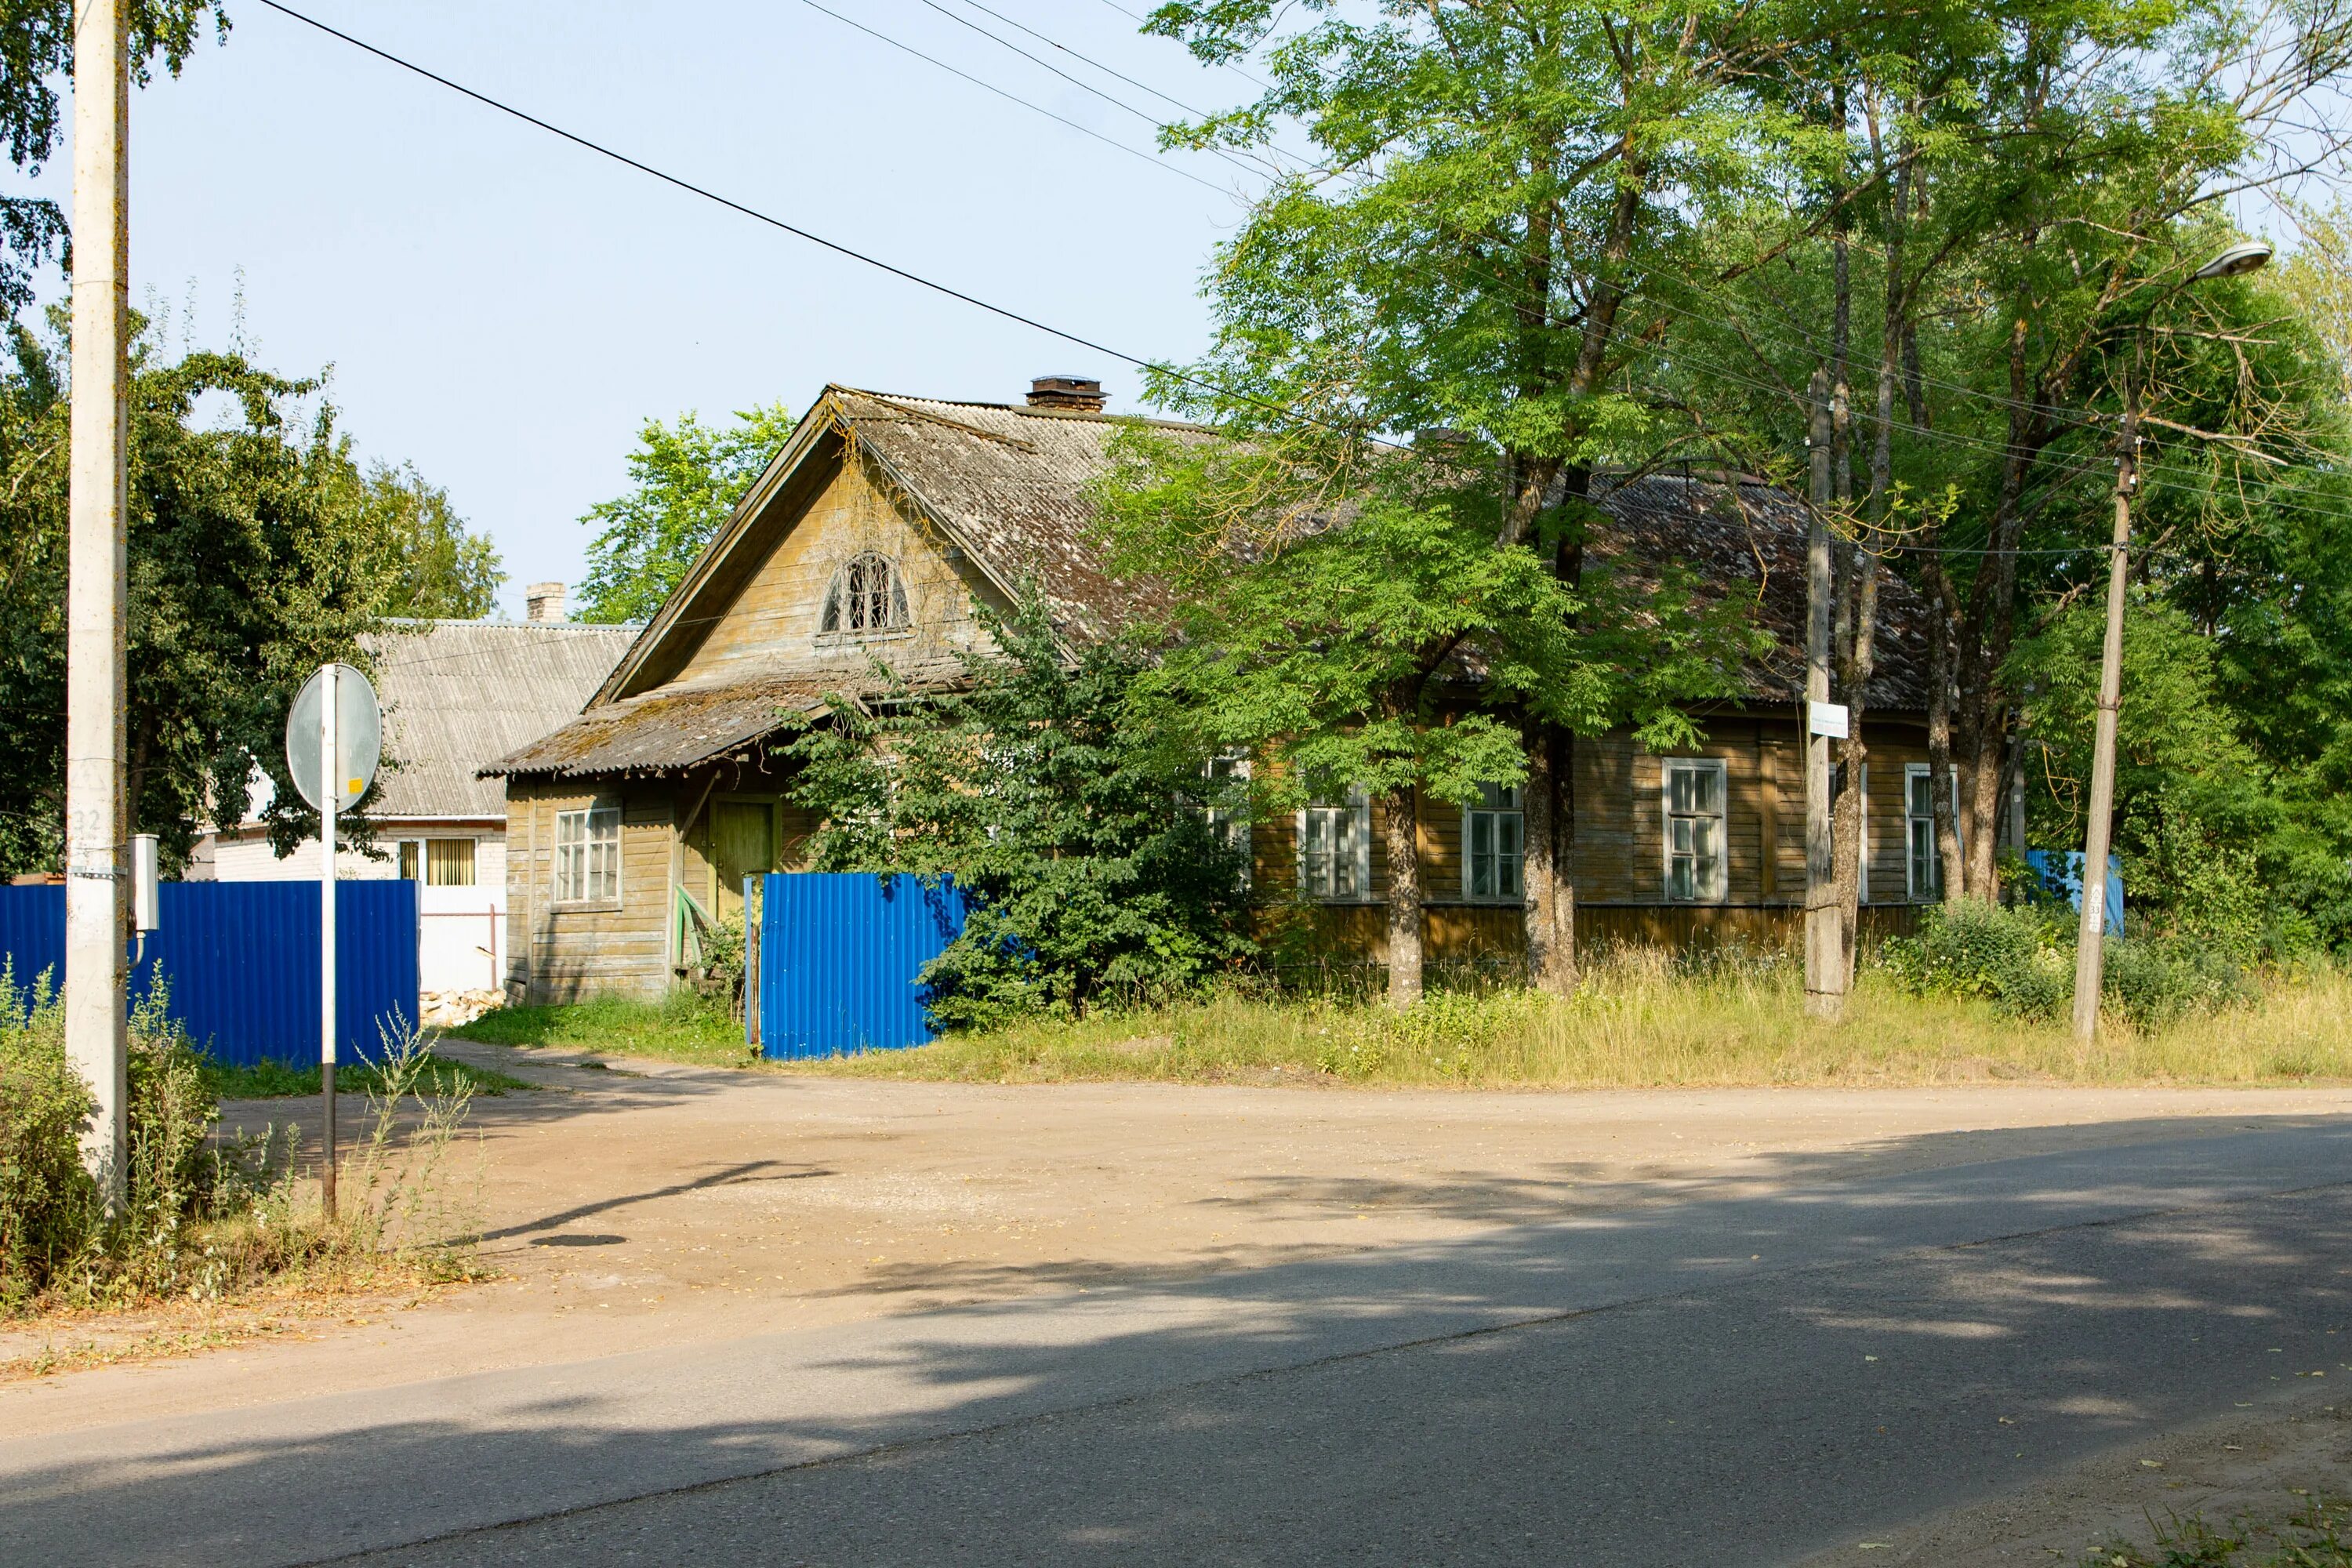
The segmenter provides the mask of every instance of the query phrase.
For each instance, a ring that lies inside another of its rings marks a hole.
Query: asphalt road
[[[2306,1122],[1738,1197],[1674,1204],[1157,1289],[1062,1296],[708,1344],[0,1443],[0,1563],[1773,1563],[1844,1547],[1938,1508],[2003,1493],[2052,1468],[2200,1420],[2312,1394],[2311,1373],[2352,1374],[2352,1124]]]

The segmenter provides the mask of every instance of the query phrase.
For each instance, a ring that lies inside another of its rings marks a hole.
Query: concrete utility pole
[[[127,847],[130,826],[126,784],[127,415],[127,73],[119,0],[77,0],[74,79],[74,160],[66,816],[67,885],[65,1011],[69,1056],[98,1103],[82,1142],[85,1161],[112,1209],[124,1202],[127,1141]]]
[[[2119,712],[2123,624],[2126,603],[2131,494],[2136,487],[2137,397],[2127,391],[2118,449],[2106,614],[2084,857],[2082,872],[2073,1031],[2076,1040],[2087,1043],[2095,1037],[2103,986],[2105,920]]]
[[[1845,984],[1840,911],[1835,885],[1831,801],[1832,768],[1830,736],[1813,732],[1813,707],[1830,700],[1831,622],[1833,593],[1831,542],[1825,511],[1831,499],[1832,423],[1828,372],[1817,368],[1811,384],[1810,496],[1807,539],[1808,603],[1804,715],[1801,725],[1805,745],[1805,843],[1806,863],[1805,966],[1806,1011],[1811,1016],[1834,1018],[1841,1013]]]
[[[2145,385],[2141,377],[2128,373],[2123,385],[2125,409],[2120,424],[2103,658],[2079,910],[2077,963],[2072,1022],[2074,1038],[2087,1044],[2095,1037],[2103,990],[2105,924],[2120,700],[2123,620],[2126,614],[2131,497],[2137,484],[2137,425]],[[2158,295],[2143,319],[2138,355],[2144,359],[2147,327],[2159,307],[2175,293],[2197,283],[2242,276],[2265,266],[2273,253],[2268,242],[2249,239],[2231,245],[2198,269]]]

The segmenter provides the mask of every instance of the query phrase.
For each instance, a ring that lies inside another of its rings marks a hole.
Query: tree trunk
[[[1869,751],[1863,733],[1868,687],[1874,663],[1874,632],[1878,584],[1878,563],[1875,556],[1859,547],[1853,552],[1852,643],[1843,673],[1849,714],[1849,738],[1840,745],[1847,785],[1835,804],[1832,824],[1840,944],[1837,960],[1848,991],[1855,966],[1859,907],[1867,811],[1866,768]]]
[[[1951,663],[1949,583],[1934,551],[1938,537],[1932,530],[1927,541],[1929,548],[1925,570],[1930,607],[1927,740],[1935,853],[1942,879],[1942,895],[1948,899],[1968,896],[1967,872],[1957,831],[1956,807],[1958,794],[1952,743],[1951,708]]]
[[[1423,917],[1417,847],[1417,791],[1407,785],[1386,797],[1383,825],[1389,879],[1386,910],[1387,922],[1388,999],[1392,1008],[1403,1009],[1417,1004],[1423,994]]]
[[[1573,885],[1569,878],[1563,819],[1571,808],[1564,799],[1559,727],[1523,714],[1522,728],[1528,764],[1528,780],[1523,795],[1525,835],[1523,868],[1526,896],[1524,912],[1528,984],[1535,988],[1562,997],[1572,994],[1577,980],[1573,937]]]

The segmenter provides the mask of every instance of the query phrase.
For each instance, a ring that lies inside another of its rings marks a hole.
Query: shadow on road
[[[1798,1159],[1766,1191],[1646,1206],[1190,1282],[1015,1302],[509,1373],[11,1445],[0,1439],[0,1560],[301,1563],[528,1518],[541,1522],[399,1552],[396,1562],[698,1560],[801,1561],[1769,1563],[2001,1488],[2166,1424],[2352,1377],[2352,1128],[2331,1122],[1808,1186]]]

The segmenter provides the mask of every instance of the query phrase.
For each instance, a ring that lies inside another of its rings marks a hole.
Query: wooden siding
[[[987,640],[971,612],[975,597],[1004,611],[1010,606],[966,559],[952,559],[946,542],[872,482],[863,466],[853,459],[833,464],[830,477],[796,514],[783,519],[741,588],[672,679],[680,682],[729,679],[806,666],[813,668],[839,668],[863,674],[870,656],[907,668],[936,664]],[[836,571],[854,556],[870,551],[896,562],[912,623],[908,630],[860,642],[818,641],[823,603]]]
[[[1794,720],[1774,711],[1711,716],[1704,744],[1670,754],[1719,759],[1726,774],[1726,896],[1721,901],[1677,903],[1665,900],[1664,755],[1642,748],[1628,730],[1575,741],[1570,765],[1574,827],[1570,859],[1578,897],[1577,938],[1580,951],[1626,942],[1703,946],[1731,939],[1773,946],[1796,940],[1805,878],[1802,749]],[[1470,902],[1462,896],[1462,810],[1448,801],[1423,805],[1419,832],[1428,958],[1437,963],[1520,953],[1525,939],[1518,906]],[[1927,761],[1923,731],[1915,724],[1873,722],[1866,731],[1873,752],[1867,778],[1870,882],[1865,928],[1876,936],[1908,931],[1918,910],[1906,895],[1905,764]],[[1372,803],[1372,888],[1365,900],[1305,906],[1318,945],[1375,957],[1383,948],[1386,929],[1380,904],[1387,890],[1383,802]],[[1296,817],[1284,814],[1253,827],[1255,885],[1278,905],[1296,889]]]
[[[672,801],[666,784],[633,783],[600,788],[509,781],[508,923],[509,994],[527,1004],[572,1001],[590,994],[660,995],[668,986],[667,921],[671,893]],[[614,803],[621,806],[621,895],[616,907],[559,907],[552,901],[556,813]]]

